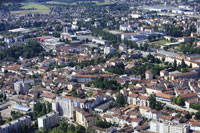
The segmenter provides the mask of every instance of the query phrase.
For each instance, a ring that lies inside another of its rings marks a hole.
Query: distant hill
[[[26,0],[0,0],[1,3],[7,2],[5,3],[14,2],[21,2]]]
[[[39,2],[52,1],[50,0],[0,0],[0,3],[8,3],[12,2],[10,3],[17,2],[15,3],[20,2],[27,2],[25,1],[30,2]]]

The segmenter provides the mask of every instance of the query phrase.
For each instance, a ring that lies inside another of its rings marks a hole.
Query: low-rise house
[[[200,75],[199,74],[198,72],[193,72],[195,71],[191,72],[179,73],[174,74],[170,74],[169,77],[172,81],[173,80],[181,78],[181,79],[186,78],[196,78]]]
[[[187,93],[179,95],[182,97],[184,101],[191,99],[198,98],[196,93]]]
[[[143,120],[140,118],[129,118],[127,121],[130,123],[133,128],[134,128],[140,124]]]
[[[162,114],[160,111],[152,110],[145,112],[145,117],[150,119],[154,119],[158,120]]]
[[[55,100],[57,95],[53,93],[49,92],[43,92],[41,98],[42,96],[43,101],[50,102],[51,104],[53,100]]]
[[[98,44],[104,45],[108,45],[110,43],[106,40],[96,39],[92,39],[92,42],[94,42]]]
[[[178,38],[178,42],[183,43],[184,43],[192,41],[193,37],[187,36],[189,37],[182,37]]]
[[[174,95],[171,95],[163,93],[156,93],[156,100],[163,101],[165,101],[170,102],[170,101],[173,96]]]
[[[139,105],[142,106],[149,106],[149,103],[148,96],[139,96]]]
[[[139,95],[137,94],[130,94],[127,99],[128,104],[137,105],[137,103]]]

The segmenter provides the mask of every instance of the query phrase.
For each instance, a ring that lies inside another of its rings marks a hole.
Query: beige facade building
[[[83,110],[84,109],[77,108],[76,111],[76,122],[81,125],[85,127],[86,128],[93,126],[96,124],[96,117],[92,117],[91,114]]]

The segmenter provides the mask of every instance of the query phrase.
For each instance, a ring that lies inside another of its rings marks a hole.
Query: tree
[[[62,131],[66,132],[68,128],[68,123],[67,125],[66,121],[62,121],[59,123],[59,127]]]
[[[188,66],[186,65],[184,59],[182,59],[181,64],[181,68],[184,68]]]
[[[39,100],[35,105],[34,103],[33,112],[33,118],[35,119],[48,113],[51,112],[52,108],[50,103],[49,105],[48,102],[44,103],[41,103]]]
[[[177,70],[177,61],[175,59],[173,65],[173,70]]]
[[[76,128],[74,133],[85,133],[86,129],[82,126],[80,125],[79,124]]]
[[[2,117],[0,112],[0,125],[3,125],[5,122]]]
[[[155,100],[157,99],[156,98],[155,95],[151,94],[149,98],[150,107],[153,109],[160,110],[162,110],[163,106],[164,105],[160,102]]]
[[[67,131],[67,133],[73,133],[75,130],[75,126],[74,125],[70,125]]]
[[[195,115],[195,119],[200,120],[200,111],[198,111]]]
[[[97,127],[104,128],[109,128],[112,124],[106,121],[104,121],[100,119],[98,121],[97,119],[96,125]]]
[[[122,95],[124,94],[119,93],[119,95],[117,97],[116,102],[119,107],[123,107],[126,103],[126,100],[124,96]]]
[[[184,106],[185,104],[185,103],[182,97],[180,96],[179,95],[176,99],[176,104],[180,106]]]
[[[48,102],[47,105],[47,113],[50,113],[52,110],[52,104]]]
[[[149,98],[150,107],[153,109],[156,108],[156,100],[155,95],[151,94]]]
[[[21,133],[27,133],[28,132],[28,128],[26,124],[24,123],[22,124],[21,125]]]

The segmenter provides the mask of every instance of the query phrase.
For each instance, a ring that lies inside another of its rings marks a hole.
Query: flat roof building
[[[26,116],[21,117],[15,120],[1,126],[0,127],[0,133],[9,133],[13,130],[17,131],[16,132],[16,133],[20,133],[21,131],[21,125],[24,124],[29,128],[31,127],[31,117],[26,115]]]
[[[43,116],[38,118],[38,127],[39,129],[44,128],[42,129],[46,130],[58,124],[59,121],[58,118],[59,115],[58,112],[53,112],[49,113]]]

